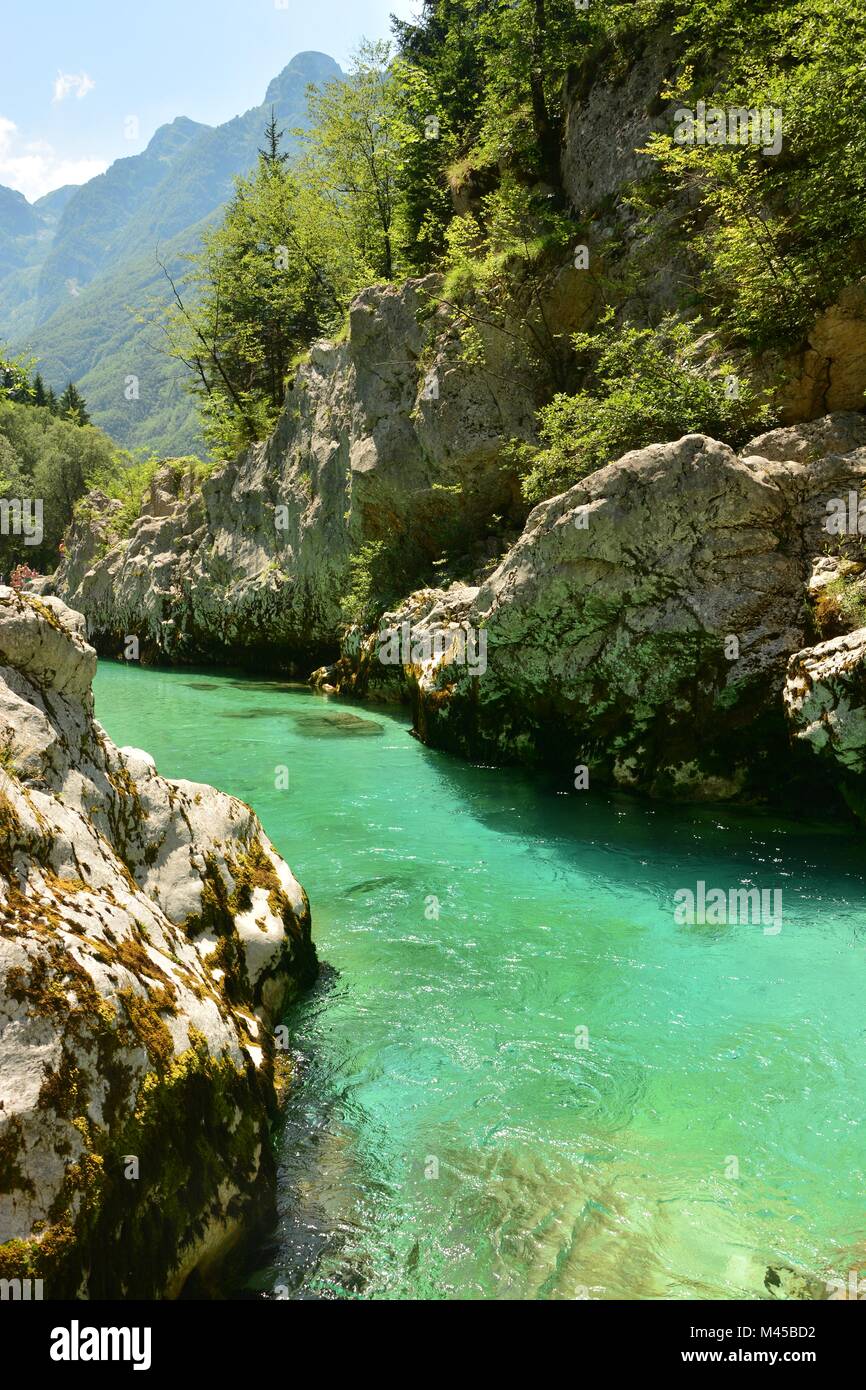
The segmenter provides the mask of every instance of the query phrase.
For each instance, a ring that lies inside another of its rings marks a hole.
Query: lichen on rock
[[[271,1211],[273,1172],[269,1132],[276,1113],[274,1028],[289,1000],[315,977],[316,961],[305,894],[247,806],[206,786],[160,778],[148,754],[114,746],[94,719],[90,685],[97,657],[84,638],[82,618],[54,598],[39,599],[0,587],[0,737],[10,749],[0,775],[0,1278],[42,1278],[46,1297],[149,1297],[176,1294],[194,1269],[204,1276]]]
[[[866,421],[857,414],[841,414],[793,428],[781,428],[750,442],[740,453],[700,434],[634,451],[534,509],[521,536],[483,585],[417,593],[368,634],[353,633],[338,663],[315,674],[316,685],[357,695],[390,693],[412,702],[416,732],[425,742],[477,759],[547,766],[569,783],[581,765],[593,781],[670,799],[741,800],[791,792],[800,779],[837,781],[831,761],[819,766],[792,747],[783,699],[788,659],[821,636],[815,608],[816,580],[863,569],[863,539],[857,531],[828,531],[828,503],[858,496],[866,478]],[[453,659],[446,644],[434,659],[383,667],[377,659],[383,628],[405,625],[416,635],[451,626],[485,634],[486,659],[483,673]]]

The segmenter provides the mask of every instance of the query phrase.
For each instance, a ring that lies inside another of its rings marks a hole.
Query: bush
[[[695,360],[694,326],[667,318],[656,328],[616,327],[609,312],[597,333],[574,335],[574,348],[585,361],[585,390],[573,395],[559,394],[538,413],[543,447],[540,451],[521,443],[510,450],[523,474],[524,497],[533,504],[570,487],[581,478],[630,451],[654,443],[671,441],[698,431],[736,444],[770,422],[767,406],[731,362],[717,362],[711,372]],[[725,384],[736,380],[736,396]]]
[[[388,602],[382,587],[385,582],[383,568],[387,563],[386,547],[383,540],[365,542],[349,560],[349,577],[347,591],[341,603],[341,609],[344,620],[348,625],[357,624],[363,627],[372,626]]]
[[[176,479],[188,473],[195,484],[200,484],[217,465],[213,462],[204,462],[196,456],[164,459],[153,457],[140,458],[124,453],[118,455],[109,470],[90,479],[91,485],[99,488],[110,498],[121,502],[122,508],[112,520],[119,539],[128,535],[133,523],[140,513],[143,498],[156,473],[167,467],[171,469]],[[81,517],[88,503],[83,498],[76,508],[76,516]]]
[[[104,475],[113,473],[120,465],[118,451],[112,441],[98,429],[56,416],[45,408],[0,400],[0,496],[40,500],[43,508],[43,534],[40,544],[28,545],[21,536],[0,537],[0,571],[5,572],[19,563],[29,563],[47,573],[56,567],[59,542],[72,517],[74,507],[79,498]]]

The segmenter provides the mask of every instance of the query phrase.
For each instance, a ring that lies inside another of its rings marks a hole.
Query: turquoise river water
[[[765,1297],[768,1266],[825,1279],[865,1265],[866,905],[862,841],[844,828],[710,808],[672,809],[584,792],[557,795],[524,773],[467,764],[426,749],[410,736],[405,714],[321,697],[302,688],[226,674],[152,671],[101,663],[95,685],[97,714],[115,741],[149,749],[163,775],[210,782],[248,801],[310,895],[323,978],[287,1019],[300,1072],[280,1145],[279,1228],[251,1287],[283,1297],[605,1299]],[[782,930],[768,933],[759,925],[679,925],[673,895],[701,880],[710,886],[782,889]]]

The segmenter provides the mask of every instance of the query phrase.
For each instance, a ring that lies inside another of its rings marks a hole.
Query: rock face
[[[777,399],[780,418],[784,420],[808,420],[828,412],[853,410],[861,407],[866,389],[866,281],[858,281],[846,287],[835,304],[819,315],[809,332],[807,341],[802,350],[785,364],[788,383],[780,392]]]
[[[156,477],[128,540],[105,545],[112,520],[105,502],[94,496],[67,539],[67,556],[56,577],[56,594],[86,614],[91,637],[98,646],[118,650],[127,635],[137,635],[142,655],[182,661],[220,657],[283,667],[293,662],[307,673],[316,660],[337,652],[350,560],[367,543],[386,542],[405,573],[405,593],[445,545],[469,548],[509,519],[516,535],[525,516],[516,476],[502,464],[502,447],[511,437],[531,437],[536,399],[532,380],[515,381],[509,370],[480,372],[458,362],[459,345],[447,311],[436,306],[437,278],[429,277],[402,286],[366,289],[352,304],[347,341],[315,344],[288,392],[282,418],[272,436],[194,487],[188,475],[166,469]]]
[[[428,743],[481,759],[547,765],[569,782],[585,766],[591,780],[665,797],[721,799],[765,794],[817,769],[791,752],[782,699],[788,658],[818,636],[807,598],[814,569],[845,556],[849,565],[864,558],[861,536],[828,532],[828,502],[858,494],[866,476],[866,420],[858,415],[841,416],[763,435],[737,456],[726,446],[698,434],[631,453],[533,510],[517,543],[481,588],[420,594],[381,626],[411,628],[412,648],[403,647],[399,677],[376,670],[381,634],[355,641],[354,651],[317,680],[355,692],[402,689],[414,702],[416,731]],[[474,665],[472,648],[459,632],[475,633]]]
[[[2,587],[0,607],[0,1279],[42,1279],[44,1297],[149,1297],[176,1294],[194,1269],[204,1277],[248,1228],[270,1213],[272,1174],[268,1132],[276,1111],[274,1027],[285,1004],[316,972],[306,896],[245,805],[208,787],[160,777],[146,752],[115,748],[94,718],[90,688],[97,657],[85,641],[83,619],[57,600],[18,595]]]
[[[674,134],[677,102],[666,91],[681,68],[681,45],[664,28],[650,34],[643,31],[627,64],[615,50],[601,49],[571,71],[566,89],[566,121],[561,163],[564,189],[575,212],[591,228],[590,267],[593,272],[617,272],[625,289],[621,308],[629,318],[656,323],[663,312],[681,312],[690,295],[683,243],[660,246],[647,236],[628,197],[644,181],[651,183],[658,170],[643,150],[654,133]],[[757,382],[772,392],[775,417],[786,424],[812,420],[829,413],[861,410],[866,392],[866,281],[859,277],[843,288],[836,302],[818,314],[795,351],[775,351],[743,365]],[[669,194],[666,226],[673,231],[689,206],[684,195]],[[714,87],[714,76],[706,74],[709,91]]]
[[[862,628],[793,655],[789,661],[784,692],[785,707],[795,739],[801,741],[823,761],[831,764],[839,773],[843,794],[857,813],[866,819],[866,629]]]

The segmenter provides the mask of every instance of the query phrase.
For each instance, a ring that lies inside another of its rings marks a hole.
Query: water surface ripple
[[[583,793],[555,795],[523,773],[472,766],[425,749],[410,736],[404,715],[322,698],[300,688],[215,674],[139,670],[102,662],[96,681],[97,714],[115,740],[149,749],[163,774],[210,782],[249,801],[310,895],[324,976],[288,1019],[300,1074],[280,1143],[279,1230],[254,1286],[300,1298],[727,1298],[768,1296],[763,1279],[770,1264],[825,1275],[863,1263],[866,929],[862,842],[846,828],[788,823],[775,814],[668,808]],[[774,937],[751,925],[681,926],[673,918],[674,892],[702,878],[709,886],[782,888],[784,928]]]

